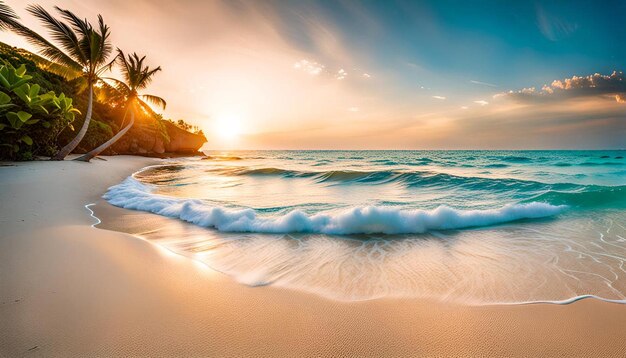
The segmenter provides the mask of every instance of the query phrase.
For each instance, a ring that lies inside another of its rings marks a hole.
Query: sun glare
[[[218,117],[214,129],[217,135],[222,139],[228,141],[232,141],[236,139],[240,136],[241,132],[241,123],[239,117],[235,115],[229,114],[223,114]]]

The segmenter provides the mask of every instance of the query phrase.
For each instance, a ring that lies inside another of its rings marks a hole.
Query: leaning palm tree
[[[106,63],[112,49],[109,40],[110,32],[108,26],[104,24],[102,16],[98,15],[98,25],[96,29],[85,19],[81,19],[70,11],[55,7],[66,23],[54,17],[42,7],[38,5],[29,5],[26,10],[38,19],[49,31],[50,37],[57,45],[47,40],[43,37],[20,23],[15,13],[6,5],[2,2],[0,6],[0,29],[9,29],[22,36],[31,44],[37,48],[42,56],[54,63],[48,69],[70,80],[78,79],[80,90],[88,89],[88,103],[84,123],[74,139],[53,156],[52,160],[63,160],[81,141],[88,129],[92,114],[94,85],[99,81],[102,74],[111,67],[112,63]]]
[[[150,114],[154,113],[146,101],[150,102],[165,109],[166,105],[165,100],[158,96],[146,94],[139,94],[139,91],[145,89],[151,82],[155,74],[161,70],[160,66],[156,68],[152,69],[144,64],[145,56],[140,58],[136,53],[127,56],[118,48],[117,61],[121,69],[121,73],[124,81],[111,78],[106,78],[114,83],[114,86],[105,85],[110,94],[112,91],[112,96],[123,101],[125,105],[125,111],[122,123],[123,126],[127,116],[130,112],[130,120],[128,124],[114,136],[106,142],[89,152],[75,159],[82,161],[89,161],[118,141],[134,124],[136,107]]]

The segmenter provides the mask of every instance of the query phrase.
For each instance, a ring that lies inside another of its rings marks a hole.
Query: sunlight
[[[223,140],[228,141],[234,141],[240,136],[241,132],[241,122],[239,116],[231,113],[225,113],[219,115],[216,120],[214,126],[215,133]]]

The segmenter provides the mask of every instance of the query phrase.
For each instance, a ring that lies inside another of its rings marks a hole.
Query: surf
[[[109,203],[122,208],[145,211],[181,220],[205,227],[225,232],[290,233],[314,233],[336,235],[363,234],[418,234],[438,230],[448,230],[487,226],[525,219],[534,219],[554,216],[565,210],[568,206],[562,205],[557,206],[537,202],[505,205],[499,208],[483,210],[461,210],[442,205],[432,210],[413,210],[372,206],[358,207],[330,212],[322,212],[310,215],[298,210],[293,210],[283,215],[275,216],[262,216],[251,208],[235,209],[209,205],[201,200],[175,198],[153,194],[150,187],[131,177],[120,184],[110,188],[104,196]]]

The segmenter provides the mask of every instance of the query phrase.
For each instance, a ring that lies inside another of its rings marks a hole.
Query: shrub
[[[71,128],[76,115],[79,111],[73,107],[72,99],[67,97],[62,93],[58,96],[52,91],[41,93],[41,86],[32,82],[32,76],[26,74],[26,67],[22,64],[16,69],[11,63],[0,64],[0,158],[11,160],[31,160],[37,155],[52,155],[56,149],[56,137],[67,127]]]

